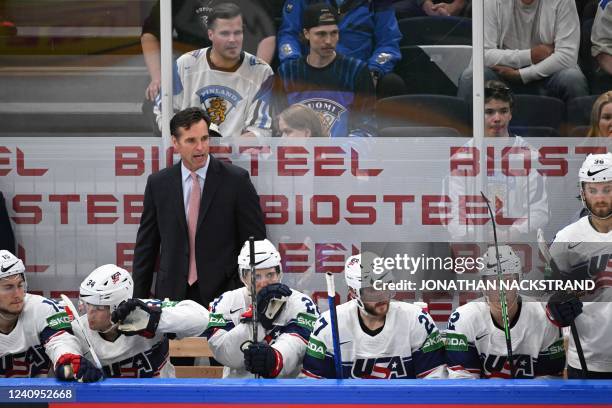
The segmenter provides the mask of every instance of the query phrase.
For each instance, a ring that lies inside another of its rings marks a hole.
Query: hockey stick
[[[500,294],[500,303],[502,311],[502,318],[506,343],[506,345],[511,374],[511,378],[515,378],[516,376],[514,363],[510,329],[509,323],[508,308],[505,289],[501,284],[502,274],[496,228],[495,218],[489,200],[481,190],[481,194],[487,205],[492,223],[496,256],[496,265],[498,282]]]
[[[258,343],[258,311],[256,287],[255,250],[254,237],[250,236],[248,240],[249,242],[249,263],[250,269],[252,313],[252,340],[253,344]],[[255,378],[259,378],[259,374],[254,374]]]
[[[559,277],[559,271],[553,259],[544,236],[544,233],[540,227],[537,232],[538,247],[547,264],[554,272]],[[588,378],[588,369],[586,361],[579,337],[579,333],[573,320],[570,325],[571,333],[575,343],[577,352],[581,366],[581,374],[584,379]]]
[[[86,342],[95,365],[98,369],[102,370],[102,366],[100,361],[94,349],[90,338],[85,328],[81,322],[79,314],[76,308],[72,302],[65,294],[61,294],[60,296],[62,300],[72,315],[77,327],[78,327],[82,334],[83,338]]]
[[[334,300],[336,295],[333,274],[330,272],[326,272],[326,277],[328,300],[330,315],[333,345],[334,351],[334,360],[336,375],[336,379],[342,379],[343,377],[341,352],[339,338],[338,323],[335,302]]]

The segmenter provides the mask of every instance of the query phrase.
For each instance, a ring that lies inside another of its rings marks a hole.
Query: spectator
[[[591,114],[591,125],[587,137],[612,137],[612,91],[608,91],[599,96],[594,103]]]
[[[16,248],[15,245],[15,240],[12,227],[10,221],[2,192],[0,192],[0,250],[7,250],[14,254]]]
[[[270,136],[272,120],[269,113],[273,73],[269,65],[249,53],[242,51],[243,39],[243,21],[240,9],[234,3],[224,3],[216,6],[208,21],[208,34],[213,46],[186,53],[177,60],[177,74],[173,104],[175,111],[197,106],[205,109],[213,123],[217,125],[224,136],[235,136],[243,134],[251,136]],[[161,98],[157,98],[154,110],[159,128],[161,129]]]
[[[270,64],[275,50],[275,38],[276,30],[271,12],[276,7],[282,10],[282,4],[271,5],[268,0],[232,0],[244,11],[246,32],[244,48],[247,52],[255,54]],[[173,27],[176,32],[176,40],[194,49],[209,47],[211,43],[207,35],[209,18],[216,6],[225,0],[172,0],[172,17]],[[141,43],[144,57],[151,80],[145,92],[146,99],[153,101],[159,92],[161,83],[160,48],[160,5],[158,0],[142,26]]]
[[[549,216],[545,177],[534,171],[526,175],[509,175],[500,168],[501,164],[497,164],[487,175],[485,193],[490,200],[495,203],[498,219],[497,232],[500,242],[535,242],[537,229],[545,226],[548,222]],[[508,127],[512,117],[513,96],[511,91],[503,82],[492,80],[485,83],[485,137],[505,138],[515,152],[529,152],[532,162],[538,162],[538,152],[534,149],[521,137],[510,133]],[[451,208],[452,218],[447,227],[453,240],[478,240],[479,228],[470,222],[469,205],[459,203],[468,196],[479,196],[482,189],[477,177],[458,174],[451,174],[449,178],[449,195],[453,204]],[[473,138],[452,159],[459,160],[475,147]],[[507,159],[511,167],[516,165],[517,156],[508,155]],[[492,239],[492,229],[486,228],[487,238]],[[503,224],[499,222],[500,218],[504,220]]]
[[[580,36],[579,20],[574,0],[491,0],[484,3],[485,73],[485,80],[501,79],[510,84],[515,93],[541,94],[567,100],[589,94],[586,79],[577,64]],[[472,89],[472,67],[468,67],[460,77],[458,96],[471,101]]]
[[[279,114],[277,118],[278,124],[278,132],[284,137],[324,137],[329,136],[329,131],[323,124],[323,119],[320,114],[307,106],[302,104],[294,104],[289,107]]]
[[[426,15],[433,16],[459,16],[466,15],[467,11],[471,11],[471,0],[417,0],[417,2],[421,7]]]
[[[297,103],[303,104],[322,114],[332,137],[345,136],[367,136],[373,133],[374,86],[366,64],[358,59],[347,57],[335,51],[339,40],[339,29],[336,16],[331,8],[324,3],[316,3],[305,8],[303,19],[303,33],[310,46],[308,56],[289,60],[280,67],[278,72],[277,95],[280,106]]]
[[[598,70],[594,73],[595,77],[593,81],[594,86],[597,90],[593,89],[594,92],[601,92],[612,88],[612,2],[607,0],[600,0],[595,19],[592,26],[591,37],[592,46],[591,51],[592,56],[596,59]]]
[[[405,86],[403,80],[397,75],[392,73],[396,64],[401,58],[399,47],[399,42],[402,36],[397,21],[391,0],[363,1],[329,1],[324,1],[339,21],[340,41],[338,45],[338,52],[346,56],[356,58],[366,62],[375,84],[379,97],[391,96],[401,93]],[[281,64],[289,60],[300,58],[308,52],[301,41],[302,32],[305,27],[302,20],[303,14],[306,7],[322,0],[287,0],[283,12],[283,18],[278,37],[279,56]]]
[[[174,147],[181,157],[181,162],[149,176],[144,195],[143,210],[136,240],[133,265],[134,297],[149,298],[156,260],[161,248],[161,253],[154,294],[156,299],[193,300],[205,306],[222,293],[240,286],[236,260],[242,244],[250,235],[262,240],[266,234],[258,196],[245,170],[215,158],[209,154],[209,130],[212,123],[206,112],[199,108],[189,108],[176,114],[170,124]]]

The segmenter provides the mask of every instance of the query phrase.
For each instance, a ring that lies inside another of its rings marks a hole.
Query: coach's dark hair
[[[208,19],[208,28],[214,28],[214,24],[217,19],[231,19],[242,15],[241,9],[234,3],[228,3],[222,3],[214,7],[213,10]]]
[[[198,107],[190,107],[179,112],[174,115],[170,122],[170,129],[171,135],[179,139],[180,137],[179,132],[179,128],[190,129],[192,125],[204,120],[208,127],[210,128],[211,120],[207,113],[202,109]]]

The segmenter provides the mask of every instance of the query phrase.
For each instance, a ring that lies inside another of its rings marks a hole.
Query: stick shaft
[[[73,316],[75,324],[81,332],[86,343],[88,347],[94,363],[98,369],[102,369],[101,363],[94,349],[85,327],[82,325],[78,311],[70,299],[66,295],[62,294],[60,296],[62,300]]]
[[[334,362],[337,379],[343,379],[342,361],[341,350],[340,346],[338,324],[335,302],[335,291],[334,278],[332,273],[328,272],[326,274],[326,278],[330,316],[330,321],[332,333],[332,337],[334,352]]]

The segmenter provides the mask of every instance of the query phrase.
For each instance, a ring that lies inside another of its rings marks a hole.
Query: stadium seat
[[[472,47],[464,45],[451,45],[447,46],[439,45],[437,46],[413,46],[401,47],[402,59],[395,67],[395,72],[405,81],[407,94],[434,94],[454,96],[457,94],[458,79],[463,71],[469,64],[472,54]]]
[[[389,127],[381,130],[378,135],[380,137],[390,137],[394,138],[407,137],[462,137],[456,129],[444,127]]]
[[[572,129],[581,126],[590,126],[590,117],[593,105],[598,96],[599,95],[591,95],[572,99],[567,104],[567,123],[569,128]]]
[[[518,126],[512,127],[509,130],[511,134],[515,134],[524,137],[560,137],[559,131],[550,127],[538,126]]]
[[[425,16],[402,19],[398,21],[399,27],[403,35],[400,46],[423,45],[472,45],[472,23],[471,19],[460,17]]]
[[[565,103],[559,99],[545,96],[520,94],[514,96],[514,105],[512,111],[512,119],[509,127],[548,127],[559,131],[563,122],[565,114]]]
[[[179,340],[170,340],[170,357],[205,357],[209,358],[213,356],[212,352],[209,347],[206,339],[202,337],[189,337]],[[203,366],[175,366],[176,378],[222,378],[223,367],[217,366]]]
[[[460,135],[471,136],[471,118],[468,105],[460,98],[442,95],[402,95],[379,100],[376,105],[376,113],[379,129],[390,127],[421,127],[425,126],[448,127],[457,130]]]

